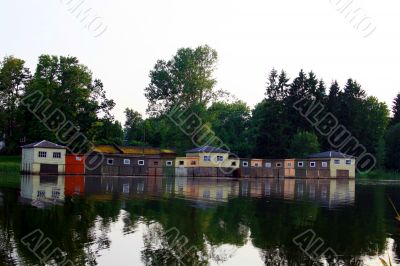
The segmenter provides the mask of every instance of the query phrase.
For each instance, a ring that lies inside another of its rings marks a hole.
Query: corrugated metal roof
[[[210,146],[204,146],[196,148],[186,151],[186,153],[228,153],[228,151],[218,148]]]
[[[29,144],[20,147],[25,148],[45,148],[62,149],[66,149],[66,147],[61,145],[56,144],[52,142],[45,140],[43,140],[41,141]]]
[[[324,152],[312,154],[306,157],[309,158],[356,158],[353,156],[349,155],[336,151],[326,151]]]

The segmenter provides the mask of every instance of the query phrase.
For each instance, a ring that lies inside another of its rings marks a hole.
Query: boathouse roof
[[[309,158],[354,158],[356,157],[346,154],[336,151],[326,151],[324,152],[312,154],[306,157]]]
[[[229,153],[226,150],[210,146],[204,146],[196,148],[186,151],[186,153]]]
[[[20,147],[23,148],[44,148],[61,149],[66,149],[66,147],[61,145],[56,144],[52,142],[45,140],[43,140],[41,141],[29,144]]]

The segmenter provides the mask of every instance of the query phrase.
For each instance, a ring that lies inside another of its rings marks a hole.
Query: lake
[[[153,177],[25,176],[21,176],[20,186],[0,186],[0,261],[0,265],[38,265],[42,262],[65,265],[247,265],[327,265],[337,261],[337,265],[380,265],[379,257],[388,261],[389,256],[394,265],[400,265],[400,223],[395,219],[396,213],[389,200],[400,210],[400,182],[390,181],[323,180],[311,179],[219,179],[215,178]]]

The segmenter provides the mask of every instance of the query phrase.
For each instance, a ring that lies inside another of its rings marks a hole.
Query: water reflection
[[[271,198],[300,201],[310,201],[319,203],[324,206],[335,207],[342,204],[348,205],[354,203],[355,187],[355,180],[284,179],[228,179],[176,177],[172,178],[150,177],[106,177],[62,176],[40,176],[21,176],[21,198],[26,202],[35,203],[39,201],[49,203],[59,203],[64,201],[64,196],[84,195],[101,200],[111,199],[115,197],[133,198],[138,196],[163,197],[172,196],[205,203],[226,202],[230,199],[238,197]]]
[[[33,265],[39,262],[20,242],[21,238],[38,228],[77,265],[141,265],[177,265],[180,261],[192,266],[194,262],[203,262],[207,264],[248,265],[271,265],[277,257],[287,265],[311,265],[311,261],[293,242],[293,238],[310,228],[349,265],[356,265],[357,259],[376,266],[377,254],[384,255],[388,253],[395,262],[400,254],[400,231],[385,197],[390,196],[396,204],[400,204],[399,185],[356,185],[354,180],[242,179],[223,179],[174,177],[164,178],[146,177],[130,178],[126,177],[42,176],[22,176],[20,189],[0,188],[0,262]],[[176,245],[176,238],[183,240],[185,244]]]
[[[65,188],[65,176],[45,176],[34,175],[32,176],[21,176],[21,198],[22,202],[31,204],[38,207],[43,207],[50,204],[59,204],[63,202],[65,196],[64,192]]]

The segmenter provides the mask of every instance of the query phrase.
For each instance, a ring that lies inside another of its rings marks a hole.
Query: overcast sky
[[[252,106],[261,100],[264,94],[267,74],[273,67],[286,70],[290,77],[295,77],[301,68],[307,71],[312,70],[329,84],[333,79],[337,79],[342,87],[348,77],[356,79],[368,93],[390,104],[400,88],[400,4],[398,0],[371,1],[331,0],[307,0],[303,1],[275,0],[204,0],[200,1],[186,0],[145,0],[141,1],[79,0],[42,0],[38,1],[0,0],[0,56],[11,55],[24,59],[33,72],[39,55],[46,54],[75,56],[92,70],[94,77],[103,80],[108,97],[114,99],[116,103],[114,114],[118,120],[124,121],[123,109],[129,107],[145,113],[147,102],[143,94],[149,81],[148,74],[158,59],[168,59],[181,47],[195,47],[206,43],[218,51],[217,87],[229,91]],[[87,19],[83,23],[75,16],[90,8]],[[347,12],[358,9],[357,16],[351,21],[352,15],[346,16]],[[349,6],[342,12],[337,10]],[[92,20],[90,27],[85,26]]]

